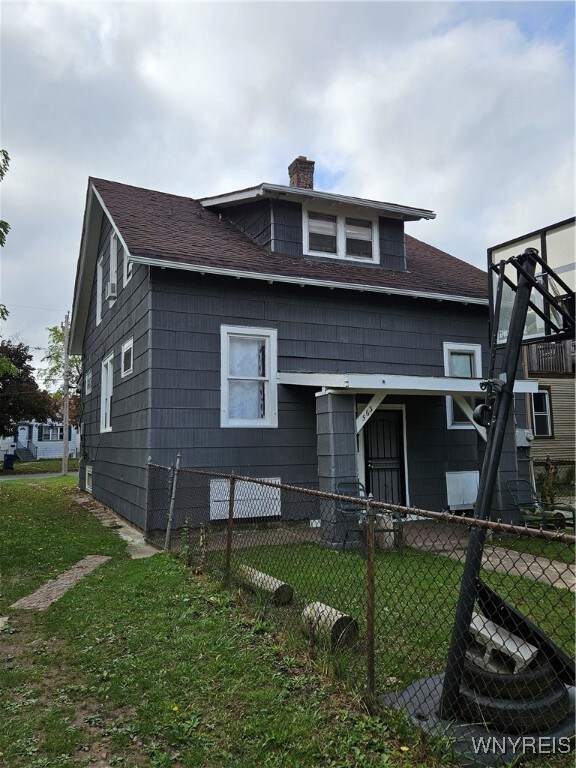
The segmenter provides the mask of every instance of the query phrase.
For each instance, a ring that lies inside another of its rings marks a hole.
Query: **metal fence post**
[[[366,670],[367,678],[366,701],[370,709],[375,699],[375,514],[371,504],[372,496],[370,495],[366,502],[366,545],[367,549],[366,568],[367,586],[366,595]]]
[[[176,465],[172,480],[172,486],[168,518],[164,548],[166,549],[170,549],[171,537],[171,531],[176,494],[178,473],[180,465],[181,455],[180,453],[177,454]]]
[[[227,528],[226,551],[225,582],[228,585],[231,579],[231,563],[232,551],[233,529],[234,507],[236,476],[231,473],[230,480],[230,489],[229,498],[228,519]]]

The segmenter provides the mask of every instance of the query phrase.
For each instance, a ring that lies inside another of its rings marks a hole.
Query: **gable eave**
[[[135,263],[159,267],[163,269],[167,268],[225,277],[233,277],[237,279],[247,279],[264,281],[271,284],[276,282],[294,284],[304,287],[316,287],[354,291],[361,293],[375,293],[402,296],[417,299],[426,299],[484,306],[489,306],[487,298],[413,290],[387,286],[333,281],[272,273],[255,272],[246,270],[214,267],[206,264],[197,264],[171,260],[166,258],[132,254],[131,260]]]

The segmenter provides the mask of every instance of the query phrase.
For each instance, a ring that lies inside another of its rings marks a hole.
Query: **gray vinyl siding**
[[[406,260],[405,241],[404,224],[401,220],[379,217],[379,234],[380,264],[382,268],[397,271],[404,271],[406,268]]]
[[[303,256],[302,208],[300,204],[287,201],[272,200],[273,232],[274,251],[288,256],[299,257]]]
[[[85,466],[93,466],[93,496],[131,521],[143,527],[146,504],[146,464],[149,452],[150,393],[149,384],[149,276],[147,267],[133,265],[132,278],[123,286],[123,250],[119,242],[118,253],[118,297],[112,305],[103,300],[102,321],[96,326],[96,277],[93,282],[88,321],[83,348],[83,370],[92,369],[92,392],[87,395],[83,392],[83,408],[81,420],[84,426],[81,454],[80,486],[85,489]],[[114,354],[113,369],[112,432],[100,432],[101,380],[102,360],[110,354]],[[109,251],[111,224],[104,218],[100,236],[98,256],[103,255],[104,285],[109,279]],[[133,374],[121,378],[121,346],[133,337]]]
[[[283,372],[393,373],[420,376],[444,376],[443,341],[481,343],[485,375],[488,361],[487,308],[389,296],[383,297],[357,296],[351,292],[264,284],[153,269],[151,352],[152,378],[151,453],[155,464],[171,464],[180,451],[183,466],[206,467],[259,477],[281,477],[283,482],[318,486],[318,455],[314,390],[303,387],[279,386],[279,425],[277,429],[220,428],[220,326],[225,324],[278,329],[278,369]],[[410,503],[437,511],[446,505],[445,471],[479,470],[479,439],[475,430],[447,430],[445,397],[410,397],[389,399],[406,407]]]
[[[248,235],[258,244],[270,248],[272,239],[271,212],[271,201],[264,200],[259,202],[250,204],[243,204],[225,209],[222,215],[239,229]]]

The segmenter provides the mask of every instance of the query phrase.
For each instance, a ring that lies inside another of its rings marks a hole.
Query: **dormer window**
[[[303,207],[303,249],[305,254],[357,261],[370,262],[379,262],[378,243],[378,218],[359,218],[351,216],[334,214],[308,209]]]

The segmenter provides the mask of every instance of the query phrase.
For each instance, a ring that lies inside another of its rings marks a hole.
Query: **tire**
[[[537,658],[534,666],[515,674],[501,674],[487,671],[479,667],[467,658],[465,661],[462,680],[466,687],[479,694],[491,697],[515,700],[541,696],[551,690],[557,680],[557,676],[549,662],[541,654]]]
[[[570,704],[568,693],[564,684],[559,682],[546,694],[536,699],[518,699],[514,700],[484,696],[462,686],[460,702],[462,715],[467,722],[482,725],[490,725],[503,733],[520,734],[535,732],[545,732],[555,727],[569,716]]]

